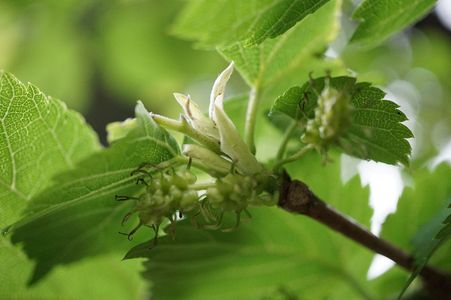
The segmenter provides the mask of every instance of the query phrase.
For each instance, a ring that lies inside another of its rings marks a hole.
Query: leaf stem
[[[277,161],[273,168],[273,169],[275,172],[279,170],[283,165],[297,160],[300,158],[313,148],[313,146],[309,144],[303,147],[298,151],[292,155],[284,159]]]
[[[313,194],[305,183],[297,180],[292,181],[285,172],[278,206],[285,210],[290,212],[307,216],[317,221],[363,246],[392,260],[400,266],[409,271],[414,270],[415,264],[414,258],[396,246],[374,235],[365,228],[347,216],[340,213]],[[447,299],[451,292],[451,274],[443,272],[430,266],[425,266],[420,273],[428,291],[437,299]]]
[[[283,157],[287,146],[294,131],[297,127],[297,125],[298,125],[296,121],[293,121],[292,123],[286,131],[278,151],[276,158],[277,160],[281,160]]]
[[[246,114],[245,125],[245,140],[249,148],[254,155],[256,151],[255,145],[254,134],[255,129],[257,112],[259,99],[259,88],[257,84],[251,88],[249,95],[249,100]]]

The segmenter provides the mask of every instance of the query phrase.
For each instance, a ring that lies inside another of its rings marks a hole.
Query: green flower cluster
[[[307,124],[305,133],[302,138],[303,142],[314,146],[319,151],[323,153],[327,152],[329,146],[339,141],[338,140],[348,128],[351,122],[351,111],[350,96],[347,91],[340,91],[330,86],[329,79],[326,78],[324,90],[318,96],[318,100],[314,118],[309,120]]]
[[[199,196],[197,191],[190,187],[197,181],[196,176],[188,170],[178,171],[171,169],[154,174],[153,175],[142,168],[136,170],[146,175],[139,178],[137,183],[142,183],[146,186],[143,192],[137,197],[119,196],[115,196],[118,201],[127,200],[136,200],[134,208],[123,218],[123,224],[127,222],[130,216],[137,213],[139,218],[139,225],[126,235],[131,239],[133,235],[142,225],[150,227],[157,233],[159,227],[165,218],[173,222],[175,221],[176,213],[182,214],[192,212],[197,210],[199,206]]]
[[[151,118],[158,124],[169,129],[178,131],[196,142],[183,145],[182,155],[189,159],[189,164],[211,176],[215,180],[205,183],[198,183],[196,178],[189,170],[175,171],[171,166],[160,169],[156,166],[149,165],[144,168],[138,168],[135,173],[143,174],[139,181],[147,185],[142,194],[137,197],[119,197],[119,200],[135,199],[137,203],[130,213],[125,216],[124,222],[133,214],[138,214],[139,224],[128,235],[130,239],[138,228],[143,225],[153,228],[157,236],[160,225],[167,219],[172,223],[169,229],[175,228],[177,213],[181,217],[189,218],[195,226],[207,229],[223,229],[223,215],[227,212],[235,212],[237,221],[235,226],[228,229],[234,229],[239,225],[241,212],[248,213],[246,209],[250,205],[272,205],[277,202],[278,186],[273,177],[256,158],[240,135],[235,125],[225,111],[223,105],[224,94],[226,85],[233,71],[233,62],[219,76],[213,85],[210,97],[210,107],[208,116],[203,113],[195,102],[187,95],[175,93],[174,97],[184,111],[178,120],[151,113]]]
[[[180,170],[168,169],[153,173],[142,168],[138,168],[136,173],[144,174],[138,178],[138,182],[144,184],[145,188],[141,194],[135,197],[121,196],[116,196],[117,200],[135,200],[135,205],[122,221],[124,225],[132,215],[137,214],[140,222],[128,235],[129,239],[133,238],[134,233],[143,225],[154,229],[156,239],[160,225],[167,219],[171,224],[169,232],[175,232],[176,216],[190,218],[193,225],[206,229],[221,229],[225,231],[238,227],[241,213],[244,212],[249,215],[246,209],[250,206],[271,205],[276,204],[278,193],[270,187],[276,187],[275,178],[263,175],[242,175],[235,172],[231,172],[225,176],[218,178],[213,182],[204,184],[196,182],[198,178],[188,169]],[[236,225],[228,229],[222,228],[223,215],[227,212],[234,212],[237,218]]]
[[[267,179],[263,176],[249,176],[231,173],[223,177],[218,179],[215,186],[208,188],[207,193],[207,198],[211,207],[225,211],[233,211],[238,213],[245,210],[250,205],[258,206],[265,205],[274,205],[277,200],[274,196],[264,190],[265,185],[261,183]]]

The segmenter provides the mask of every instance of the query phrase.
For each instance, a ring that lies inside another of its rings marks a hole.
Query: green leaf
[[[381,43],[386,39],[395,33],[402,30],[422,17],[435,5],[436,0],[417,0],[413,1],[407,0],[394,1],[390,0],[364,0],[355,11],[352,18],[361,22],[352,36],[351,42],[361,46],[374,46]]]
[[[127,134],[137,126],[137,123],[135,118],[128,118],[127,120],[114,122],[107,124],[106,131],[107,129],[107,139],[110,144],[117,140],[119,140],[127,136]]]
[[[419,267],[423,266],[428,262],[433,265],[446,270],[451,270],[451,264],[449,260],[449,254],[451,250],[451,243],[439,240],[436,237],[441,228],[445,228],[442,222],[450,212],[448,207],[451,194],[451,185],[449,179],[451,176],[451,166],[442,163],[437,169],[432,172],[427,169],[421,169],[416,171],[413,175],[413,184],[414,188],[406,188],[398,203],[397,211],[388,217],[382,228],[381,237],[395,243],[409,253],[413,253],[416,259],[416,263]],[[414,277],[407,279],[406,276],[398,284],[398,292],[407,287],[406,280],[410,284]],[[414,274],[421,270],[418,268]],[[431,256],[434,250],[435,254]]]
[[[355,78],[347,77],[332,77],[330,81],[330,86],[344,93],[349,93],[351,100],[351,122],[345,133],[339,139],[337,146],[344,152],[355,157],[383,162],[390,164],[403,163],[408,165],[408,156],[411,150],[410,145],[406,139],[413,137],[411,132],[402,122],[407,120],[406,116],[398,109],[398,105],[393,102],[383,99],[385,92],[364,82],[356,83]],[[299,122],[304,122],[314,117],[314,110],[317,105],[318,96],[325,87],[325,77],[306,83],[301,87],[293,87],[276,99],[271,111],[282,113]]]
[[[114,253],[94,258],[87,259],[70,266],[56,268],[49,276],[34,286],[27,286],[27,281],[33,270],[34,265],[18,247],[14,247],[6,239],[0,238],[0,260],[1,264],[0,281],[0,299],[25,299],[29,300],[50,299],[66,299],[70,300],[85,299],[112,299],[116,300],[129,299],[144,299],[146,286],[139,277],[139,262],[130,264],[122,262],[120,254]]]
[[[244,45],[248,46],[261,43],[268,38],[274,38],[282,34],[308,15],[313,13],[330,0],[252,0],[248,1],[234,0],[223,2],[203,0],[191,0],[181,13],[173,30],[176,35],[189,39],[194,39],[198,40],[200,45],[205,46],[226,46],[236,42],[243,42]]]
[[[442,223],[444,224],[437,235],[436,234],[436,239],[443,241],[447,240],[451,235],[451,214],[449,211],[447,216]],[[448,209],[451,208],[451,203],[448,207]]]
[[[118,249],[124,249],[127,242],[125,238],[117,233],[120,229],[121,220],[132,203],[114,201],[114,195],[132,195],[141,188],[135,184],[136,178],[129,176],[131,172],[144,162],[156,164],[178,156],[179,150],[176,141],[162,128],[155,124],[143,106],[139,103],[136,108],[137,126],[128,133],[126,137],[116,141],[111,147],[89,157],[78,164],[75,170],[58,176],[54,185],[35,197],[27,209],[29,215],[13,226],[12,242],[17,243],[22,243],[25,251],[30,258],[36,260],[37,264],[31,282],[38,280],[57,264],[66,264],[88,256]]]
[[[436,250],[444,243],[449,235],[449,231],[446,235],[447,227],[449,228],[451,217],[451,200],[448,200],[449,205],[440,210],[439,213],[430,220],[424,225],[422,227],[413,239],[414,249],[413,255],[415,259],[415,267],[413,271],[402,290],[399,298],[401,298],[409,286],[420,273]]]
[[[432,218],[436,216],[438,212],[444,208],[448,199],[451,194],[451,183],[448,178],[451,178],[451,166],[445,164],[441,164],[433,171],[424,168],[417,170],[413,173],[413,188],[406,187],[404,192],[398,203],[396,213],[389,216],[383,226],[381,234],[382,237],[394,242],[401,247],[409,251],[413,249],[412,239],[419,231],[421,227],[427,223]]]
[[[22,83],[12,75],[7,73],[0,73],[0,214],[0,228],[8,225],[17,220],[22,210],[29,200],[51,184],[51,180],[54,175],[62,171],[73,168],[77,162],[96,151],[100,148],[97,138],[92,130],[78,113],[68,110],[63,102],[43,94],[38,88],[31,84],[26,85]]]
[[[314,14],[307,17],[281,36],[275,39],[265,41],[259,45],[247,47],[242,43],[236,43],[230,46],[218,49],[229,60],[233,60],[237,69],[249,85],[257,90],[259,99],[267,103],[271,102],[284,91],[290,87],[305,81],[308,77],[309,72],[314,71],[325,72],[326,69],[337,72],[343,70],[339,62],[333,59],[324,59],[323,55],[330,42],[334,40],[339,30],[339,21],[336,15],[340,9],[340,1],[330,1]]]
[[[153,282],[153,295],[159,299],[204,299],[214,295],[214,299],[273,299],[279,289],[287,290],[303,299],[358,299],[367,297],[364,286],[365,274],[372,254],[336,233],[305,217],[291,214],[276,208],[256,208],[251,210],[252,219],[243,222],[235,232],[229,233],[197,230],[184,221],[178,224],[175,240],[164,236],[155,248],[149,250],[149,242],[131,249],[126,258],[141,257],[149,258],[144,264],[146,268],[143,276]],[[360,202],[368,196],[366,189],[361,188],[357,178],[343,187],[339,178],[339,165],[334,163],[323,169],[317,169],[320,162],[317,156],[310,156],[290,170],[291,175],[305,179],[312,186],[313,190],[343,211],[364,224],[368,224],[370,213],[369,207]],[[327,285],[327,289],[319,288]],[[344,197],[348,201],[341,201]]]

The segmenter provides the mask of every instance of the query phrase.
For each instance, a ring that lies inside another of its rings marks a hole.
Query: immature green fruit
[[[185,210],[192,209],[198,204],[199,198],[196,191],[191,190],[190,186],[196,182],[196,176],[187,170],[182,171],[177,171],[161,172],[160,175],[152,179],[150,184],[147,186],[146,191],[142,194],[137,202],[137,208],[146,218],[139,220],[146,225],[157,225],[153,220],[160,220],[165,217],[170,218],[179,210]],[[145,199],[145,201],[141,201],[141,199]],[[146,217],[150,215],[150,219]]]
[[[215,186],[208,189],[207,192],[207,201],[213,208],[217,208],[226,211],[232,211],[239,212],[245,210],[250,205],[269,205],[273,204],[274,195],[268,194],[266,185],[267,180],[265,175],[260,175],[250,176],[230,173],[226,176],[218,179]]]
[[[321,152],[325,152],[328,150],[329,146],[337,142],[345,133],[351,122],[351,114],[350,95],[346,90],[340,91],[330,86],[329,80],[326,78],[325,86],[318,98],[317,105],[314,118],[309,120],[306,127],[305,133],[302,137],[303,142],[312,145]]]
[[[190,188],[197,180],[194,174],[187,170],[180,171],[170,170],[153,175],[148,174],[147,178],[143,178],[146,187],[143,193],[137,197],[124,197],[128,199],[136,199],[135,207],[128,213],[124,219],[124,224],[131,214],[137,213],[139,218],[139,225],[129,234],[129,238],[142,225],[153,227],[156,231],[165,218],[173,222],[175,218],[175,212],[187,213],[198,210],[200,205],[199,198],[197,191]],[[144,179],[150,179],[148,183]]]

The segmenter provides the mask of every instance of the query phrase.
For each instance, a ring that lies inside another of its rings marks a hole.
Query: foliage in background
[[[99,88],[113,99],[131,105],[140,99],[151,106],[153,111],[171,112],[174,106],[161,105],[170,97],[170,91],[185,91],[188,86],[201,86],[205,79],[214,75],[221,62],[218,56],[211,52],[193,50],[190,44],[167,34],[175,16],[177,9],[181,5],[180,1],[104,1],[106,0],[82,2],[70,0],[54,1],[3,1],[0,5],[0,42],[7,47],[2,47],[0,58],[0,67],[11,72],[23,79],[34,83],[53,96],[63,99],[72,108],[86,112],[99,96]],[[200,96],[208,96],[200,92]]]
[[[291,121],[287,118],[276,121],[265,116],[276,98],[292,91],[292,103],[279,109],[292,117],[299,108],[311,70],[315,78],[325,76],[328,69],[333,76],[348,75],[347,67],[356,72],[359,80],[387,87],[390,99],[407,98],[400,108],[414,123],[415,140],[411,168],[403,172],[412,179],[412,188],[406,188],[399,202],[397,212],[389,217],[383,228],[382,237],[415,254],[420,266],[429,258],[432,265],[451,271],[449,232],[450,166],[444,163],[432,171],[424,167],[450,137],[451,90],[449,53],[451,44],[441,33],[415,31],[409,36],[401,35],[388,39],[428,12],[435,1],[421,0],[416,7],[408,1],[364,1],[352,15],[359,22],[355,31],[346,32],[350,15],[341,16],[342,1],[216,1],[192,0],[182,3],[178,1],[105,1],[87,2],[50,0],[37,3],[30,1],[5,1],[0,4],[0,67],[36,84],[44,91],[83,111],[105,94],[128,105],[141,98],[153,112],[167,111],[175,117],[175,101],[168,101],[172,91],[189,91],[205,107],[208,96],[204,81],[210,86],[213,76],[224,65],[218,54],[193,49],[192,43],[175,38],[167,32],[195,41],[197,46],[216,49],[226,60],[233,60],[247,87],[235,76],[232,80],[232,94],[252,90],[259,99],[256,130],[257,157],[265,163],[275,156],[283,135],[272,123]],[[2,73],[0,83],[0,226],[14,224],[14,235],[0,238],[0,298],[35,299],[141,299],[153,293],[158,299],[201,299],[213,294],[220,299],[240,298],[253,299],[395,299],[410,275],[395,267],[372,281],[365,280],[372,253],[315,223],[273,208],[254,208],[253,217],[233,233],[198,231],[182,221],[178,224],[176,241],[165,235],[158,247],[148,252],[150,231],[142,231],[131,244],[118,234],[122,217],[130,209],[130,204],[113,202],[115,194],[134,194],[140,190],[130,173],[143,161],[157,163],[179,155],[177,143],[166,131],[152,122],[143,106],[138,104],[134,124],[109,126],[112,138],[106,149],[100,146],[93,132],[77,113],[66,109],[60,101],[43,94],[34,86],[23,84],[7,73]],[[366,201],[368,193],[355,178],[344,186],[340,179],[339,154],[331,149],[332,162],[322,168],[322,157],[313,153],[288,166],[290,176],[304,180],[320,197],[368,227],[371,214]],[[381,131],[387,123],[404,143],[410,132],[400,124],[407,118],[392,102],[383,102],[381,90],[373,88],[378,111],[362,115],[362,126],[373,125]],[[227,100],[224,107],[243,135],[247,95]],[[395,157],[378,159],[390,163],[405,162],[410,145],[389,150]],[[349,46],[339,50],[333,43],[344,34],[351,38]],[[144,257],[144,267],[131,260],[119,262],[120,257],[133,246],[126,258]],[[289,153],[299,147],[299,136],[288,143]],[[421,287],[416,280],[410,292],[415,293]],[[382,139],[368,147],[384,147]],[[434,237],[441,228],[440,247]],[[312,118],[314,104],[305,113]],[[411,103],[412,111],[405,111],[405,103]]]

